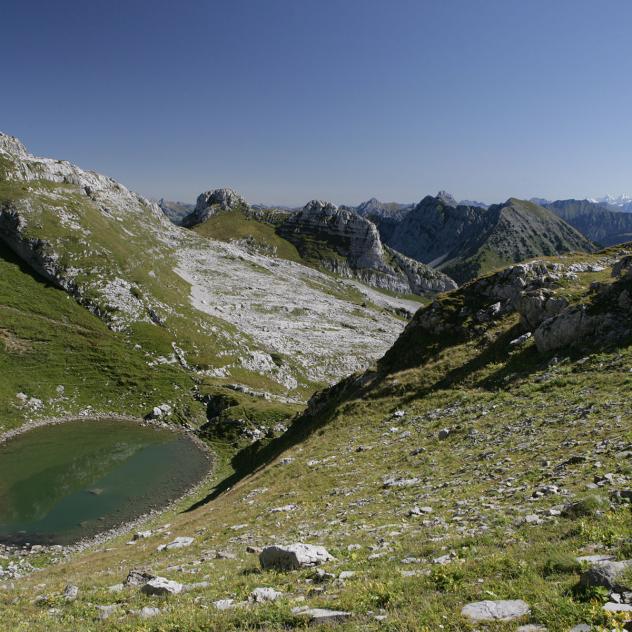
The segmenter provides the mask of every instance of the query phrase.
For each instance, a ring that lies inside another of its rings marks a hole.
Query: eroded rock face
[[[544,289],[535,290],[523,292],[516,301],[516,309],[520,315],[523,326],[528,330],[532,330],[538,326],[547,319],[559,314],[564,308],[568,306],[568,302],[564,297],[556,296],[552,291]]]
[[[289,217],[277,230],[278,234],[294,244],[303,257],[310,259],[317,258],[320,264],[334,273],[349,277],[356,277],[370,285],[396,292],[420,294],[446,291],[456,288],[456,283],[445,275],[394,250],[383,245],[376,225],[350,209],[338,207],[328,202],[312,200],[299,212]]]
[[[244,198],[238,193],[232,189],[228,188],[221,188],[204,192],[198,196],[194,210],[182,220],[182,225],[189,228],[204,222],[218,211],[226,211],[237,208],[249,206]]]

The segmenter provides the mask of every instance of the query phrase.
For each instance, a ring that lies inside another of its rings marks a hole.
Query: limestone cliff
[[[350,209],[340,208],[328,202],[312,200],[299,212],[292,215],[277,228],[278,234],[295,245],[302,257],[308,261],[315,261],[332,272],[349,277],[356,277],[374,286],[395,292],[421,294],[429,292],[440,292],[455,288],[456,284],[448,277],[383,245],[377,228],[374,223]]]

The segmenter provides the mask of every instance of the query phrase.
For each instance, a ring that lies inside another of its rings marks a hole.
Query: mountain
[[[437,268],[461,283],[513,262],[517,262],[538,256],[547,256],[574,251],[589,252],[594,250],[594,244],[550,211],[533,203],[512,198],[503,204],[492,205],[487,209],[457,204],[451,196],[442,191],[437,197],[427,196],[403,218],[386,242],[389,246],[410,257]]]
[[[339,208],[331,203],[313,200],[299,212],[292,215],[277,227],[277,233],[295,246],[303,259],[316,262],[330,271],[343,276],[356,276],[368,284],[395,292],[419,294],[445,291],[457,287],[452,280],[428,267],[383,246],[376,225],[353,211]]]
[[[168,218],[176,225],[180,225],[182,221],[193,209],[195,205],[176,201],[170,201],[162,198],[158,201],[158,205]]]
[[[591,200],[611,208],[611,209],[626,212],[632,212],[632,198],[625,194],[621,195],[608,195],[598,198],[595,200]]]
[[[419,303],[383,294],[354,280],[338,279],[307,266],[254,250],[248,244],[211,241],[193,230],[182,229],[169,221],[158,205],[134,193],[111,178],[82,169],[66,161],[32,156],[16,138],[0,133],[0,241],[39,279],[65,292],[135,350],[147,366],[169,365],[197,380],[200,396],[211,388],[240,389],[284,401],[301,402],[317,388],[368,365],[392,343],[405,324],[405,318]],[[38,415],[52,414],[56,405],[47,394],[53,377],[44,384],[23,385],[24,393],[45,403]],[[112,413],[125,408],[125,398],[95,398],[95,412]],[[67,414],[79,412],[86,399],[63,401]],[[69,378],[62,366],[56,365],[54,387],[63,386]],[[160,402],[138,395],[138,401],[150,409]],[[26,337],[17,330],[6,335]],[[145,392],[145,384],[137,385],[138,393]],[[29,412],[25,409],[18,414],[24,420]],[[182,393],[173,391],[174,404]]]
[[[461,200],[458,204],[462,206],[468,206],[479,207],[485,209],[489,208],[489,205],[485,203],[473,200]]]
[[[408,212],[412,209],[414,205],[408,204],[408,205],[396,203],[385,203],[380,201],[374,198],[362,203],[356,207],[349,208],[361,216],[373,222],[378,228],[382,240],[385,241],[389,239],[398,224]]]
[[[609,207],[587,200],[577,200],[572,199],[550,202],[545,206],[592,241],[607,246],[632,241],[632,214],[614,211]]]
[[[274,209],[254,209],[238,194],[230,189],[216,189],[202,194],[198,199],[195,210],[183,221],[183,225],[194,229],[199,234],[212,238],[244,243],[260,252],[317,267],[347,278],[356,278],[370,286],[402,294],[423,294],[453,289],[456,285],[448,277],[383,245],[377,229],[373,223],[350,209],[339,208],[330,203],[313,201],[297,212],[291,213]]]

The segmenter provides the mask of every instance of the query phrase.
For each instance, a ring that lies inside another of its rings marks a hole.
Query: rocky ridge
[[[299,212],[292,215],[278,227],[277,233],[295,245],[305,259],[317,258],[319,263],[331,271],[342,276],[355,277],[371,285],[394,292],[420,294],[445,291],[456,288],[456,284],[448,277],[389,248],[384,247],[375,224],[351,210],[338,207],[328,202],[312,200]]]

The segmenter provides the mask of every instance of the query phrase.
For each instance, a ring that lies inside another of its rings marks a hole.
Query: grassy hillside
[[[223,241],[244,240],[251,246],[268,254],[272,254],[281,258],[292,261],[301,262],[301,257],[295,246],[278,235],[273,224],[258,220],[240,210],[234,210],[215,213],[203,223],[198,225],[194,228],[195,232],[205,237]]]
[[[629,488],[632,476],[630,457],[632,442],[628,395],[632,382],[632,350],[628,336],[604,341],[594,336],[552,353],[539,353],[531,338],[520,344],[509,344],[525,331],[515,311],[495,310],[494,284],[512,277],[491,277],[446,295],[419,312],[395,346],[372,371],[352,377],[313,400],[309,413],[299,418],[287,434],[257,451],[257,443],[233,461],[233,474],[229,469],[196,499],[183,501],[177,510],[151,521],[149,529],[170,522],[169,534],[159,533],[130,547],[126,535],[20,581],[0,594],[4,623],[11,629],[187,630],[280,629],[306,626],[291,607],[309,605],[348,610],[352,617],[337,630],[483,630],[459,614],[466,602],[488,599],[525,599],[532,612],[520,622],[485,625],[489,631],[515,630],[519,623],[538,624],[557,632],[585,622],[600,630],[617,629],[617,618],[603,611],[604,590],[579,590],[578,579],[583,566],[575,557],[593,553],[632,558],[632,516],[629,505],[616,494]],[[612,281],[609,267],[622,253],[618,251],[548,260],[557,279],[549,282],[550,291],[575,305],[584,303],[591,313],[620,308],[607,303],[609,288],[626,292],[631,280]],[[262,571],[246,547],[295,541],[323,544],[337,558],[323,567],[330,574],[320,578],[313,569],[285,572]],[[134,566],[186,583],[209,582],[169,599],[144,597],[132,586],[114,594],[107,587],[122,581]],[[242,605],[220,612],[211,604],[230,597],[240,604],[258,586],[274,587],[285,595],[274,603]],[[155,548],[177,535],[195,536],[194,546],[161,554]],[[79,599],[69,604],[59,595],[68,582],[80,587]],[[146,605],[162,609],[156,618],[141,621],[134,612]],[[115,605],[118,610],[104,622],[98,622],[97,605]],[[627,311],[616,312],[628,324]],[[336,579],[342,571],[353,571],[343,579]]]
[[[194,382],[178,366],[156,364],[141,350],[133,346],[125,335],[112,333],[102,321],[72,300],[66,293],[35,276],[5,247],[0,245],[0,397],[0,432],[35,417],[77,414],[87,409],[95,413],[116,413],[143,417],[157,404],[170,403],[177,408],[176,418],[181,420],[193,413],[191,391]]]

